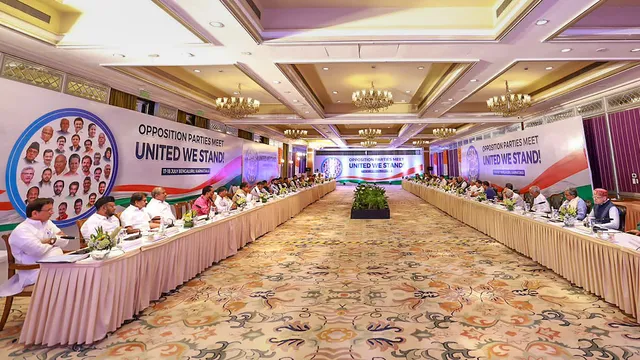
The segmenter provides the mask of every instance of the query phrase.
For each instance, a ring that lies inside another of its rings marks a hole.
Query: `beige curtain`
[[[187,113],[181,110],[178,110],[177,119],[178,122],[181,123],[186,124],[187,122]]]
[[[123,108],[132,110],[136,110],[137,104],[137,96],[132,95],[112,88],[110,93],[109,104],[115,106]]]
[[[288,177],[289,169],[288,158],[289,148],[289,144],[284,143],[283,146],[283,156],[284,162],[282,163],[281,172],[281,176],[284,177]]]
[[[195,126],[206,129],[208,128],[208,119],[199,116],[195,116]]]

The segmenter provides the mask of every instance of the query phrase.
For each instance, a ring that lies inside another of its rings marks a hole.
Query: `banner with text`
[[[474,142],[461,148],[461,173],[463,177],[485,180],[502,187],[507,183],[511,183],[522,193],[527,192],[534,185],[539,186],[546,195],[560,193],[570,187],[578,187],[583,197],[591,197],[592,186],[582,121],[582,117],[575,117],[507,134],[495,138]]]
[[[7,165],[0,168],[0,231],[8,230],[24,219],[27,202],[38,197],[53,197],[55,202],[53,219],[60,228],[75,225],[76,220],[85,218],[94,212],[93,205],[97,198],[108,194],[116,197],[118,204],[126,206],[132,192],[150,192],[155,186],[163,186],[169,195],[168,200],[175,201],[199,195],[205,185],[221,186],[231,182],[240,183],[244,140],[229,135],[174,122],[124,109],[71,96],[0,78],[0,106],[3,118],[3,140],[0,144],[0,162]],[[24,99],[31,99],[26,107]]]
[[[242,167],[243,181],[253,185],[257,182],[264,180],[268,181],[279,176],[278,155],[278,148],[276,147],[265,144],[247,141],[243,145],[243,158]]]
[[[325,176],[335,178],[339,181],[346,182],[382,182],[401,183],[402,177],[424,172],[424,159],[421,149],[401,150],[351,150],[347,151],[339,150],[320,150],[316,152],[314,163]]]

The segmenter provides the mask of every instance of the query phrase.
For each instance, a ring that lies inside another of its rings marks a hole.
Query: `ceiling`
[[[461,136],[523,120],[519,118],[504,118],[488,112],[486,99],[504,94],[506,80],[513,92],[531,94],[534,105],[521,116],[526,117],[605,90],[629,84],[640,79],[640,45],[628,40],[640,40],[640,3],[635,0],[349,0],[194,0],[186,1],[164,0],[140,1],[120,0],[21,0],[35,11],[30,16],[0,2],[0,52],[12,54],[137,95],[143,89],[150,99],[285,142],[284,129],[307,129],[310,147],[359,146],[358,129],[377,128],[384,132],[379,142],[382,147],[412,146],[414,139],[437,141],[431,132],[438,127],[456,128]],[[230,119],[215,110],[216,98],[236,95],[240,83],[243,95],[261,101],[260,113],[241,119]],[[352,92],[370,87],[372,81],[377,89],[391,90],[395,103],[389,109],[376,113],[363,112],[351,103]],[[36,17],[49,16],[48,23]]]

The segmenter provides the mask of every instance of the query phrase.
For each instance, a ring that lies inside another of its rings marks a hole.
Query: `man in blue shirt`
[[[578,193],[576,188],[570,188],[565,190],[564,194],[566,199],[560,208],[566,207],[565,208],[571,207],[576,209],[577,213],[576,219],[582,221],[580,220],[584,220],[587,215],[587,206],[584,200],[578,197]]]
[[[483,184],[484,191],[487,199],[490,200],[494,200],[496,196],[496,193],[494,189],[493,189],[488,181],[484,181]]]

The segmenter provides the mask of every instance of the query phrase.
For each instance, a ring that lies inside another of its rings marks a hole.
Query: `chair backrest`
[[[3,238],[6,248],[8,265],[11,265],[15,264],[15,259],[12,253],[11,248],[9,241],[9,238],[10,234],[4,234],[6,235],[2,235],[2,240]],[[8,279],[15,275],[15,270],[12,266],[8,266]]]
[[[564,195],[562,194],[553,194],[549,199],[550,206],[554,209],[559,209],[564,201]]]
[[[528,192],[523,195],[523,197],[524,201],[530,205],[532,205],[534,200],[533,196]]]
[[[174,204],[174,207],[176,219],[181,219],[186,212],[190,210],[191,210],[192,206],[189,202],[181,202]]]
[[[587,214],[590,214],[593,208],[593,201],[591,200],[585,200],[585,201],[587,208]]]
[[[619,205],[615,205],[619,211],[619,226],[618,230],[624,232],[625,230],[626,224],[626,220],[627,208],[624,206]]]
[[[86,241],[83,236],[82,233],[81,229],[84,224],[87,220],[88,219],[80,219],[82,220],[77,220],[76,223],[78,230],[80,246],[80,248],[84,248],[87,247]]]

